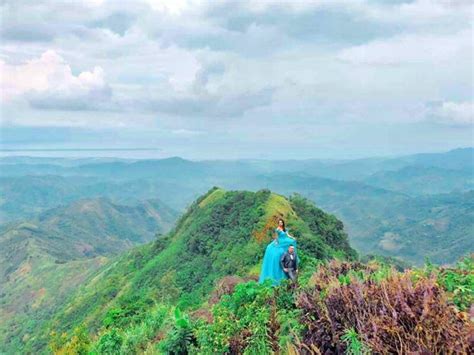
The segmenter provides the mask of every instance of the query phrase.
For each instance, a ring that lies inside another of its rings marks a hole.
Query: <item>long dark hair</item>
[[[283,227],[282,225],[283,231],[287,232],[286,231],[286,228],[285,221],[281,218],[278,219],[278,225],[281,220]]]

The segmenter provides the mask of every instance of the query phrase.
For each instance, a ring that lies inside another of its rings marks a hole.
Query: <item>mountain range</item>
[[[465,148],[442,153],[422,154],[393,158],[373,158],[343,161],[319,160],[304,160],[266,161],[260,160],[214,161],[190,161],[179,158],[156,160],[90,159],[21,158],[0,158],[0,218],[4,222],[34,218],[39,213],[59,205],[85,198],[105,197],[119,204],[135,204],[150,198],[158,198],[172,208],[182,212],[195,199],[214,185],[229,189],[244,189],[254,191],[264,188],[286,195],[299,193],[340,218],[344,222],[352,244],[362,253],[376,253],[401,258],[416,264],[422,264],[427,256],[437,263],[451,263],[459,257],[462,250],[473,250],[474,228],[471,218],[470,205],[463,202],[472,190],[474,178],[473,148]],[[438,247],[450,244],[449,253],[444,252]],[[397,248],[391,248],[389,240],[396,240]],[[431,224],[439,227],[429,229]]]
[[[0,229],[0,313],[2,321],[0,342],[9,342],[11,337],[35,328],[37,319],[47,319],[59,303],[63,300],[94,271],[104,265],[109,258],[133,247],[153,240],[159,235],[170,230],[177,217],[177,213],[157,200],[148,200],[133,206],[118,205],[104,198],[75,201],[68,205],[54,208],[41,213],[37,218],[3,225]]]

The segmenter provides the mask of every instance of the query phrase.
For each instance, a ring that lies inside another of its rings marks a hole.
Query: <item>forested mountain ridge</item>
[[[256,277],[265,247],[270,240],[278,217],[286,218],[291,232],[297,239],[301,256],[308,255],[323,260],[337,256],[352,259],[356,257],[356,253],[349,245],[342,223],[333,216],[327,214],[298,195],[288,199],[265,190],[256,192],[230,191],[214,188],[193,203],[171,232],[151,243],[133,249],[111,260],[77,290],[55,315],[49,328],[31,334],[25,345],[26,349],[37,351],[46,349],[49,331],[53,330],[57,332],[70,331],[81,324],[94,333],[99,332],[109,320],[125,326],[141,320],[157,303],[175,305],[183,309],[195,309],[201,307],[215,286],[216,281],[225,276]]]
[[[34,219],[3,225],[0,229],[0,299],[1,331],[0,342],[7,343],[13,338],[17,339],[43,323],[53,314],[56,307],[95,270],[99,268],[107,261],[107,257],[118,254],[136,245],[142,244],[155,238],[157,233],[165,233],[170,229],[176,218],[176,212],[157,200],[145,201],[134,206],[118,205],[107,199],[101,198],[76,201],[68,205],[45,211]]]
[[[467,258],[455,268],[445,269],[430,266],[401,273],[378,261],[356,262],[357,254],[350,246],[342,222],[318,208],[298,194],[287,198],[264,189],[256,192],[234,191],[213,188],[194,202],[181,217],[171,231],[149,243],[131,249],[108,260],[101,260],[99,266],[86,268],[81,285],[71,292],[55,299],[48,312],[37,312],[49,321],[34,323],[34,319],[25,319],[27,326],[15,325],[15,332],[6,337],[0,350],[12,354],[19,349],[26,353],[57,353],[132,354],[145,353],[186,354],[233,353],[237,354],[304,353],[341,353],[353,351],[395,352],[401,348],[404,352],[441,349],[461,353],[468,353],[471,324],[466,313],[474,299],[474,260]],[[279,287],[255,283],[266,245],[270,242],[278,217],[284,218],[291,234],[296,237],[301,260],[299,285],[295,291],[285,283]]]
[[[170,229],[177,217],[177,213],[158,200],[147,200],[131,206],[117,204],[105,198],[79,200],[64,206],[53,208],[41,213],[35,218],[3,225],[0,229],[0,241],[6,250],[8,242],[18,243],[24,240],[33,239],[38,240],[40,244],[44,244],[44,251],[56,257],[59,262],[76,258],[111,254],[120,252],[134,245],[145,243],[153,239],[156,233],[164,233]]]

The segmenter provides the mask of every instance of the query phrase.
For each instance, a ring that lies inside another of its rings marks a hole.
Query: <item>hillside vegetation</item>
[[[171,232],[148,244],[137,247],[109,261],[99,270],[90,275],[85,283],[58,307],[51,322],[22,337],[25,352],[67,354],[75,353],[110,354],[206,354],[215,353],[244,354],[299,353],[316,354],[407,353],[411,352],[452,353],[466,353],[470,351],[469,334],[473,329],[467,313],[474,299],[474,259],[466,258],[454,268],[445,269],[432,266],[400,272],[381,261],[356,262],[357,255],[350,247],[341,222],[298,195],[288,198],[263,190],[256,192],[230,191],[214,188],[193,203]],[[290,232],[297,238],[301,260],[299,284],[295,290],[287,282],[279,287],[256,283],[265,246],[269,242],[278,217],[286,218]]]
[[[84,327],[88,333],[98,335],[112,327],[122,329],[139,324],[162,305],[172,305],[184,310],[198,310],[205,304],[217,281],[225,276],[232,275],[247,279],[256,277],[266,244],[270,241],[278,217],[285,218],[292,233],[297,238],[302,257],[308,255],[323,260],[335,257],[354,259],[357,253],[350,248],[342,223],[333,216],[327,214],[299,196],[289,199],[266,190],[257,192],[227,191],[214,188],[193,203],[171,232],[149,244],[135,248],[112,260],[78,289],[55,315],[49,326],[30,334],[24,346],[31,351],[45,351],[51,329],[58,334],[67,333],[78,327]]]
[[[468,257],[453,269],[438,269],[430,266],[425,268],[401,273],[385,264],[375,263],[363,264],[356,262],[351,263],[334,260],[306,266],[298,287],[294,291],[288,284],[275,288],[257,284],[253,281],[242,283],[224,291],[205,319],[193,315],[187,316],[178,311],[170,316],[172,323],[159,326],[165,340],[147,345],[152,351],[176,354],[188,353],[207,354],[271,354],[275,353],[292,354],[398,354],[419,353],[462,354],[472,353],[473,348],[470,336],[474,328],[466,311],[474,299],[474,259]],[[127,333],[121,333],[125,345]]]
[[[104,198],[77,201],[69,205],[52,209],[42,213],[37,218],[16,223],[5,225],[0,228],[0,317],[0,343],[7,344],[12,348],[21,348],[22,339],[28,339],[29,335],[51,317],[57,308],[87,277],[106,263],[108,256],[115,255],[132,247],[155,239],[156,233],[168,231],[177,216],[175,212],[156,200],[146,201],[134,206],[117,205]]]

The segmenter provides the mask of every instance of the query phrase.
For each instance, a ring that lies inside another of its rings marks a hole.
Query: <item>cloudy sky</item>
[[[129,1],[86,0],[50,1],[2,0],[1,7],[0,71],[1,75],[1,145],[2,149],[107,148],[154,148],[159,156],[177,155],[192,159],[227,158],[344,158],[406,154],[414,152],[440,151],[473,145],[473,7],[470,0],[317,0],[215,1],[157,0]]]

